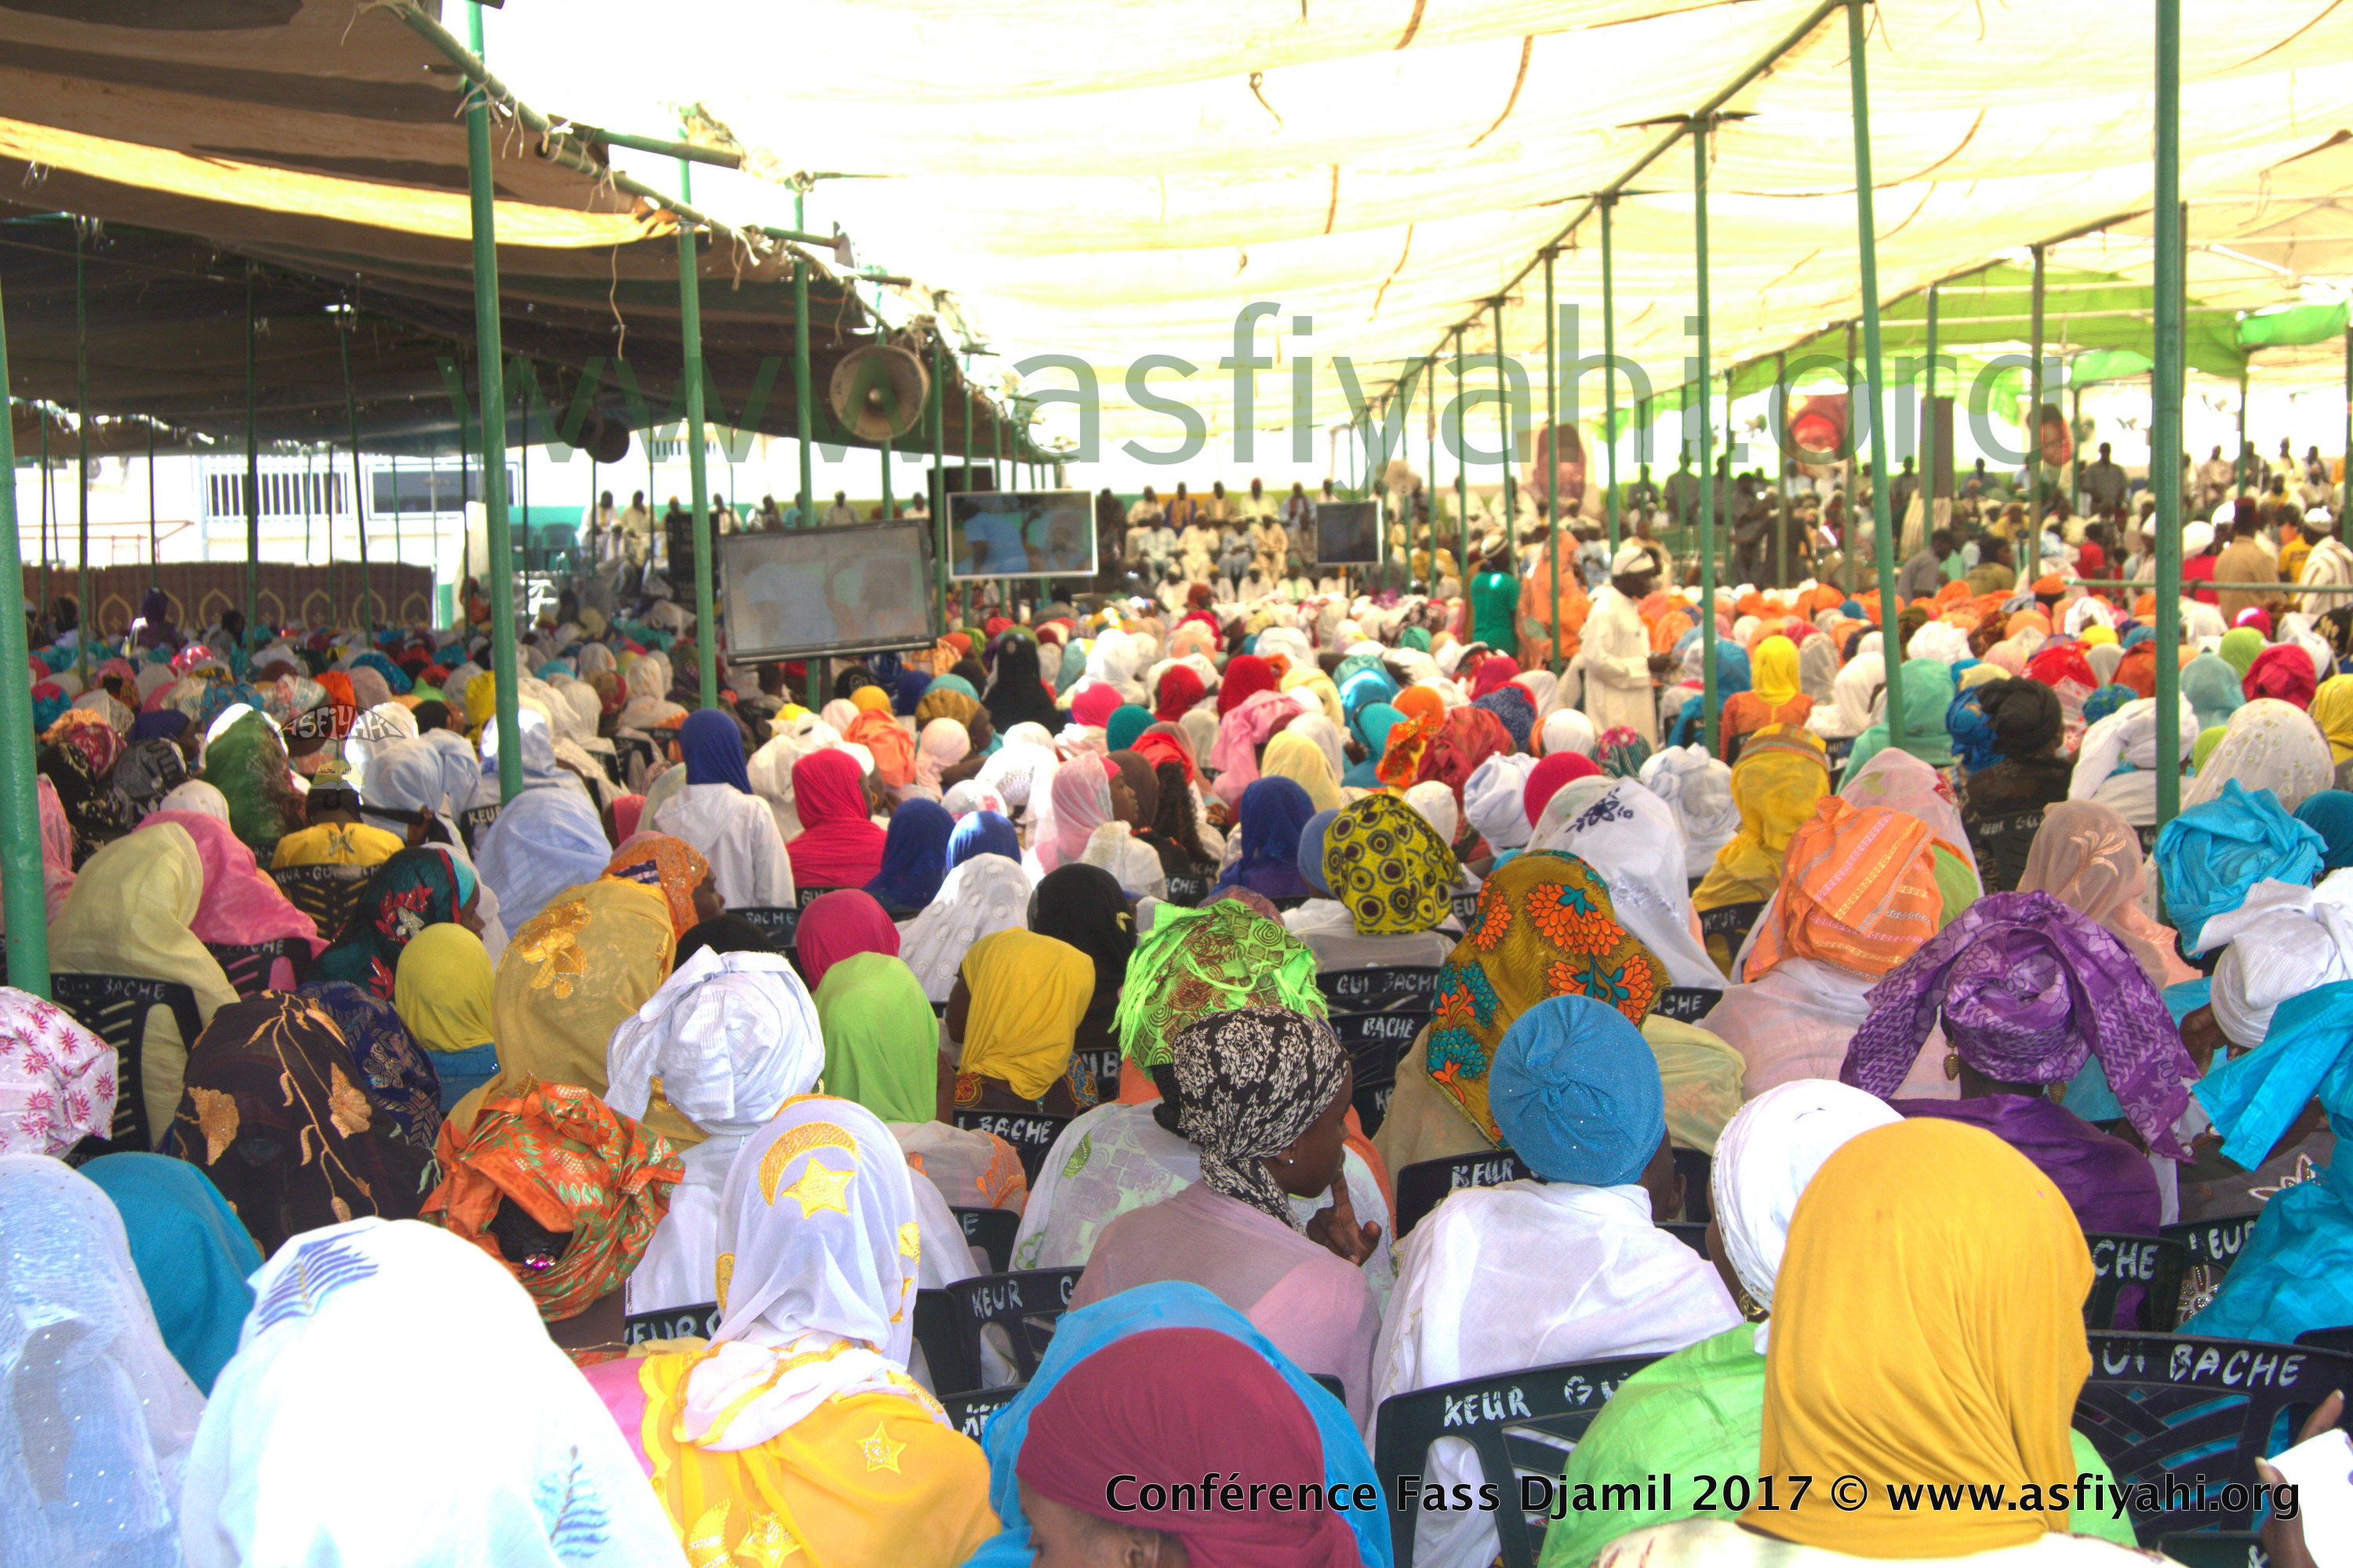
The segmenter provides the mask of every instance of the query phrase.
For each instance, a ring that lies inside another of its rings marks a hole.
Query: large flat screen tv
[[[928,522],[906,520],[849,527],[734,534],[719,540],[730,658],[758,660],[854,654],[928,646],[937,639]]]
[[[1381,563],[1381,503],[1377,501],[1352,502],[1329,500],[1318,502],[1314,507],[1314,559],[1318,565],[1372,566]]]
[[[958,580],[1014,577],[1092,577],[1097,570],[1093,497],[1086,491],[1066,491],[957,493],[950,495],[950,576]]]

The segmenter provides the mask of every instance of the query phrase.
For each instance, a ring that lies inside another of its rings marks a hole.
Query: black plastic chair
[[[990,1270],[1000,1273],[1008,1270],[1021,1216],[1013,1210],[951,1207],[949,1212],[957,1217],[967,1243],[979,1245],[988,1256]]]
[[[2127,1290],[2137,1286],[2139,1297],[2131,1304],[2136,1321],[2123,1326],[2148,1333],[2170,1334],[2175,1327],[2189,1249],[2179,1241],[2164,1237],[2085,1233],[2095,1271],[2094,1282],[2084,1309],[2086,1329],[2116,1329],[2118,1308]]]
[[[1020,1394],[1026,1385],[1015,1385],[1001,1389],[940,1396],[940,1401],[952,1428],[976,1442],[982,1439],[990,1420],[997,1413]]]
[[[1401,1238],[1452,1191],[1493,1186],[1528,1178],[1533,1174],[1510,1150],[1498,1150],[1408,1164],[1395,1173],[1396,1234]]]
[[[1675,1147],[1670,1150],[1673,1169],[1684,1182],[1683,1203],[1681,1219],[1704,1228],[1713,1218],[1711,1183],[1713,1157],[1695,1150]]]
[[[1313,1381],[1345,1405],[1345,1391],[1343,1380],[1334,1374],[1310,1374]]]
[[[84,1159],[114,1152],[151,1152],[155,1147],[142,1093],[142,1065],[145,1030],[152,1007],[170,1009],[185,1048],[193,1048],[205,1027],[191,987],[182,983],[117,975],[57,972],[51,975],[51,995],[58,1006],[116,1050],[117,1097],[110,1135],[100,1149],[93,1139],[84,1139],[75,1151]]]
[[[1455,891],[1451,897],[1451,913],[1467,930],[1476,919],[1480,893],[1475,891]]]
[[[1353,1105],[1364,1133],[1368,1137],[1378,1129],[1395,1088],[1397,1070],[1402,1056],[1431,1018],[1428,1011],[1399,1011],[1335,1015],[1328,1022],[1353,1058]]]
[[[2023,876],[2031,843],[2042,826],[2045,813],[2041,808],[2030,810],[1980,819],[1970,827],[1971,841],[1982,852],[1981,860],[1989,863],[1990,880],[1986,892],[2013,892]]]
[[[1320,972],[1315,979],[1334,1019],[1345,1014],[1430,1008],[1437,990],[1440,969],[1427,966],[1398,966],[1372,969],[1355,969]]]
[[[2205,1221],[2180,1223],[2161,1227],[2160,1236],[2181,1242],[2187,1250],[2187,1262],[2179,1294],[2176,1319],[2177,1325],[2202,1308],[2210,1301],[2246,1243],[2261,1215],[2257,1213]]]
[[[934,1388],[966,1393],[983,1388],[982,1351],[984,1331],[993,1327],[1002,1330],[1019,1384],[1030,1381],[1083,1270],[1066,1268],[982,1275],[941,1288],[917,1291],[913,1334],[923,1348]]]
[[[2250,1531],[2218,1531],[2196,1533],[2178,1532],[2160,1537],[2150,1545],[2168,1563],[2180,1564],[2182,1568],[2268,1568],[2269,1560],[2263,1552],[2259,1534]]]
[[[833,886],[797,886],[796,892],[796,911],[804,911],[818,898],[828,893],[853,889]]]
[[[1678,1022],[1695,1023],[1717,1005],[1724,994],[1720,989],[1699,987],[1670,986],[1660,991],[1652,1011],[1657,1015]]]
[[[1167,901],[1183,907],[1197,907],[1207,898],[1213,880],[1207,876],[1186,874],[1170,874],[1166,880]]]
[[[1073,1051],[1073,1061],[1092,1076],[1100,1100],[1115,1100],[1119,1090],[1121,1053],[1116,1045]]]
[[[1727,905],[1699,913],[1702,938],[1721,937],[1736,950],[1746,938],[1764,907],[1764,901],[1758,900]]]
[[[708,1340],[715,1335],[723,1313],[715,1303],[677,1307],[662,1310],[628,1315],[624,1320],[623,1343],[628,1345],[693,1338]]]
[[[629,788],[629,792],[641,793],[649,771],[657,758],[656,748],[650,740],[641,736],[629,735],[616,735],[613,738],[620,770]]]
[[[301,986],[312,958],[310,943],[300,938],[283,938],[251,945],[206,944],[208,949],[240,998],[249,998],[269,990],[271,970],[277,959],[284,959],[290,964],[293,986]]]
[[[2300,1346],[2322,1350],[2333,1353],[2353,1357],[2353,1325],[2309,1330],[2298,1335],[2294,1342]],[[2348,1420],[2353,1420],[2353,1412],[2348,1412]]]
[[[314,864],[271,869],[269,874],[292,905],[312,919],[322,939],[331,942],[338,939],[375,870],[372,865]]]
[[[2183,1472],[2202,1473],[2213,1510],[2188,1507],[2132,1513],[2135,1532],[2144,1541],[2176,1531],[2245,1531],[2253,1527],[2252,1506],[2224,1510],[2217,1494],[2231,1482],[2255,1485],[2254,1458],[2268,1452],[2283,1416],[2288,1435],[2333,1390],[2353,1385],[2353,1359],[2322,1351],[2274,1343],[2172,1335],[2091,1331],[2092,1370],[2075,1405],[2071,1423],[2099,1452],[2121,1487],[2154,1482],[2161,1503],[2169,1476],[2180,1486],[2194,1485]]]
[[[1003,1139],[1014,1149],[1033,1187],[1048,1153],[1071,1118],[1040,1114],[987,1111],[956,1111],[953,1124],[959,1128],[987,1132]]]
[[[1494,1524],[1503,1568],[1535,1568],[1546,1521],[1520,1511],[1518,1477],[1541,1478],[1548,1487],[1558,1483],[1565,1459],[1600,1410],[1630,1376],[1660,1358],[1645,1355],[1556,1365],[1441,1385],[1383,1400],[1377,1413],[1375,1470],[1383,1477],[1427,1475],[1430,1446],[1440,1438],[1458,1438],[1472,1445],[1487,1481],[1506,1499],[1505,1507],[1473,1516]],[[1392,1507],[1390,1524],[1396,1568],[1411,1568],[1419,1499],[1411,1505]]]
[[[729,911],[759,929],[777,952],[782,952],[793,944],[799,916],[799,908],[770,906],[754,906]]]
[[[459,814],[459,825],[469,852],[477,852],[483,836],[496,821],[503,806],[500,803],[467,808]]]

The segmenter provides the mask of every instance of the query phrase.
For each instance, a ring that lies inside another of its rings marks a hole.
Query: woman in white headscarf
[[[9,1311],[0,1452],[0,1548],[13,1563],[177,1564],[184,1473],[206,1401],[166,1347],[130,1253],[122,1215],[104,1191],[56,1160],[34,1153],[0,1156],[0,1296]]]
[[[754,793],[769,804],[779,832],[787,842],[803,830],[793,798],[792,771],[794,763],[801,757],[828,746],[839,745],[839,734],[813,713],[803,710],[791,719],[780,716],[772,724],[772,737],[747,760],[747,776]]]
[[[458,863],[476,871],[460,830],[446,810],[444,758],[439,749],[421,739],[396,740],[375,747],[362,779],[363,812],[373,816],[386,810],[403,813],[403,818],[376,817],[379,823],[405,832],[408,824],[429,817],[428,839]],[[508,933],[501,910],[499,893],[486,879],[479,878],[476,913],[482,922],[481,940],[494,965],[503,951]]]
[[[1123,702],[1140,705],[1145,701],[1144,688],[1135,677],[1140,662],[1136,640],[1120,630],[1107,628],[1098,634],[1087,655],[1083,679],[1108,684],[1117,691]]]
[[[1525,848],[1534,831],[1524,806],[1526,781],[1535,766],[1535,758],[1517,754],[1499,754],[1483,760],[1463,785],[1463,814],[1472,828],[1498,856]]]
[[[1721,991],[1725,979],[1701,943],[1690,895],[1684,843],[1673,812],[1651,791],[1636,780],[1617,779],[1548,846],[1586,862],[1609,887],[1618,922],[1667,968],[1670,986]]]
[[[1567,752],[1590,757],[1599,739],[1592,722],[1579,709],[1563,708],[1545,717],[1540,728],[1542,753],[1546,756]]]
[[[931,903],[902,929],[900,956],[922,983],[928,1001],[945,1003],[955,987],[965,953],[981,938],[1008,929],[1025,929],[1033,882],[1019,862],[997,853],[984,852],[952,867]]]
[[[895,1568],[952,1568],[997,1531],[986,1458],[907,1373],[921,1254],[913,1180],[897,1142],[872,1113],[851,1101],[812,1096],[788,1105],[744,1144],[719,1195],[718,1328],[706,1349],[602,1363],[588,1378],[641,1460],[679,1540],[695,1542],[698,1560],[890,1563]]]
[[[1671,808],[1684,842],[1686,877],[1704,877],[1718,853],[1739,831],[1739,814],[1732,796],[1730,767],[1709,755],[1702,746],[1668,747],[1646,760],[1640,771],[1640,781]]]
[[[709,1302],[715,1265],[719,1192],[737,1150],[787,1098],[814,1090],[824,1067],[824,1044],[815,1005],[790,962],[779,955],[747,951],[723,954],[705,947],[670,974],[655,993],[615,1030],[608,1047],[607,1104],[668,1139],[682,1157],[686,1171],[628,1285],[628,1311],[637,1313]]]
[[[550,1340],[530,1297],[486,1250],[430,1224],[366,1218],[305,1233],[283,1246],[251,1279],[255,1300],[237,1353],[221,1372],[187,1460],[179,1542],[188,1568],[259,1568],[291,1563],[414,1568],[465,1562],[541,1568],[682,1568],[685,1558],[632,1453],[580,1374]],[[366,1402],[351,1397],[350,1372],[401,1344],[438,1376],[498,1389],[497,1397],[470,1402],[460,1419],[429,1396]]]
[[[1838,647],[1826,634],[1816,632],[1805,638],[1799,648],[1799,689],[1811,699],[1815,712],[1835,704],[1835,681],[1841,666]]]
[[[1831,700],[1827,704],[1818,701],[1806,718],[1807,729],[1824,739],[1851,739],[1875,722],[1880,713],[1885,673],[1883,662],[1858,655],[1839,670],[1831,684]]]
[[[2070,800],[2094,800],[2114,808],[2131,826],[2154,826],[2157,822],[2158,707],[2154,699],[2136,699],[2091,724],[2083,737],[2068,790]],[[2179,704],[2177,768],[2189,762],[2198,727],[2191,704],[2182,698]]]
[[[2272,789],[2283,809],[2292,813],[2312,794],[2334,787],[2335,756],[2325,734],[2306,711],[2278,699],[2263,698],[2246,703],[2232,715],[2224,735],[2194,777],[2182,787],[2180,805],[2183,811],[2220,797],[2224,782],[2235,779],[2246,791]]]

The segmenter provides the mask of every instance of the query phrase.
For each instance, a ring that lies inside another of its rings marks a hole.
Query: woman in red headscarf
[[[2317,679],[2311,657],[2303,647],[2293,644],[2277,644],[2267,649],[2254,659],[2242,680],[2242,690],[2248,702],[2266,697],[2284,701],[2300,709],[2307,709],[2316,691]]]
[[[1161,722],[1176,723],[1201,700],[1205,694],[1205,685],[1198,674],[1189,667],[1181,663],[1172,665],[1162,673],[1157,691],[1155,718]]]
[[[1279,679],[1268,659],[1246,654],[1234,657],[1225,671],[1218,699],[1218,711],[1221,719],[1249,697],[1261,691],[1278,690]]]
[[[800,757],[793,766],[794,800],[804,830],[786,844],[796,887],[862,887],[879,873],[886,834],[871,821],[863,777],[855,758],[841,748],[829,747]]]

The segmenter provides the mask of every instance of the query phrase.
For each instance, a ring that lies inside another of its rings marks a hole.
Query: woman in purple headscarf
[[[2139,1148],[2096,1128],[2047,1097],[2046,1089],[2071,1081],[2088,1055],[2097,1055],[2131,1127],[2147,1149],[2176,1160],[2189,1157],[2173,1130],[2198,1073],[2157,990],[2122,942],[2087,917],[2041,891],[1983,896],[1872,990],[1872,1012],[1849,1043],[1841,1080],[1885,1097],[1901,1084],[1939,1017],[1948,1044],[1946,1074],[1959,1083],[1961,1098],[1953,1102],[1894,1101],[1904,1114],[1965,1120],[1992,1132],[2026,1156],[2061,1188],[2085,1232],[2155,1235],[2161,1218],[2157,1175]]]

